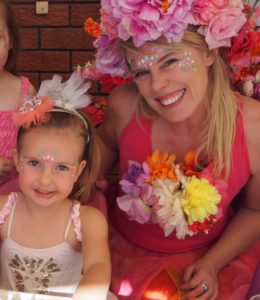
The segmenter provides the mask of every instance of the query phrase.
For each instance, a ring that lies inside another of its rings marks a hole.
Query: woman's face
[[[204,106],[208,100],[207,96],[208,84],[208,67],[214,62],[214,55],[190,46],[184,45],[179,49],[168,48],[158,45],[151,46],[151,44],[145,44],[139,48],[137,52],[130,49],[126,50],[126,57],[132,73],[140,93],[154,111],[167,120],[171,122],[179,122],[184,121],[197,113],[199,108]]]

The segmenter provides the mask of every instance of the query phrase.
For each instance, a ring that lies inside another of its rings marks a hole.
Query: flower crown
[[[14,115],[14,120],[17,125],[28,128],[33,124],[44,123],[48,121],[50,112],[63,112],[75,115],[82,120],[88,132],[88,123],[77,110],[90,104],[91,100],[90,96],[86,94],[92,83],[84,81],[79,71],[75,71],[66,82],[62,83],[62,77],[55,74],[51,80],[47,80],[42,82],[39,90],[36,96],[32,99],[25,100],[18,109],[18,110]]]
[[[231,47],[231,38],[237,35],[242,26],[246,21],[246,17],[243,11],[243,3],[239,0],[149,0],[134,1],[126,0],[122,3],[118,1],[105,0],[101,0],[101,25],[102,33],[97,39],[94,44],[97,49],[96,62],[96,67],[99,72],[119,76],[125,76],[128,72],[127,66],[124,62],[124,53],[120,46],[120,42],[129,40],[131,38],[135,46],[138,47],[149,41],[153,41],[162,36],[166,38],[168,42],[180,42],[186,29],[191,25],[197,26],[197,32],[204,36],[210,50],[223,46],[227,47]],[[98,35],[99,31],[95,28],[91,33]]]

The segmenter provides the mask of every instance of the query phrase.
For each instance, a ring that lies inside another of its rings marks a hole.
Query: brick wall
[[[21,39],[21,49],[18,62],[18,72],[23,75],[28,76],[36,88],[40,87],[38,83],[42,80],[51,78],[54,73],[61,74],[65,79],[72,72],[76,65],[82,64],[94,58],[93,39],[86,34],[83,29],[83,25],[86,18],[90,16],[97,21],[99,20],[99,5],[100,1],[78,0],[49,0],[49,10],[48,14],[42,15],[36,14],[36,1],[28,0],[11,0],[13,10],[17,21],[20,27]],[[93,86],[91,92],[94,93],[98,92],[98,86]]]

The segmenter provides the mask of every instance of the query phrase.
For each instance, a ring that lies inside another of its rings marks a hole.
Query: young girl
[[[27,78],[23,77],[18,77],[15,75],[15,67],[19,42],[18,33],[11,9],[9,0],[1,0],[0,3],[0,92],[1,90],[0,99],[0,194],[4,194],[18,189],[17,178],[17,173],[15,172],[13,160],[13,151],[16,140],[17,129],[12,120],[12,114],[17,105],[30,94],[34,94],[34,89]]]
[[[84,196],[84,201],[88,199],[94,179],[93,171],[97,168],[98,158],[93,133],[89,121],[74,109],[75,103],[80,97],[74,98],[73,102],[63,92],[66,86],[55,80],[47,87],[51,87],[49,93],[57,96],[57,101],[49,97],[40,97],[25,101],[15,116],[15,121],[22,125],[18,132],[17,147],[14,158],[19,177],[20,193],[12,193],[7,196],[0,198],[1,211],[0,216],[2,245],[1,250],[1,287],[5,289],[22,291],[34,293],[42,293],[68,296],[73,295],[73,299],[106,299],[110,281],[110,258],[107,240],[107,221],[101,212],[91,206],[81,206],[79,202],[70,200]]]

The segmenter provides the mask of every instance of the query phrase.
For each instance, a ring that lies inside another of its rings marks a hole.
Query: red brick
[[[84,32],[83,28],[70,28],[66,29],[62,28],[63,29],[42,29],[41,32],[41,48],[50,49],[82,49],[93,48],[93,41],[94,39],[90,37]]]
[[[21,45],[21,49],[37,49],[39,44],[38,41],[38,29],[36,29],[22,28],[21,30],[20,28]]]
[[[10,0],[13,8],[16,19],[21,28],[21,48],[24,50],[20,52],[18,64],[18,71],[31,79],[36,88],[38,88],[40,80],[49,79],[55,73],[61,74],[65,81],[78,64],[82,65],[86,62],[94,58],[93,39],[83,31],[84,20],[88,17],[92,17],[94,20],[99,22],[99,13],[100,1],[86,0],[49,0],[49,13],[46,15],[37,15],[35,11],[35,1],[31,0]],[[99,85],[95,82],[89,93],[98,93]]]
[[[72,5],[71,8],[71,25],[74,26],[84,26],[84,21],[85,23],[86,18],[91,17],[96,21],[99,22],[100,18],[100,12],[99,14],[100,5],[94,4],[84,5],[80,5],[76,4],[78,5]]]
[[[20,26],[40,26],[38,27],[47,26],[68,26],[69,24],[69,5],[59,5],[49,4],[49,13],[45,15],[40,15],[36,14],[35,9],[35,2],[34,4],[22,5],[21,4],[13,6],[13,10],[17,21]]]
[[[62,81],[64,82],[65,81],[70,77],[71,73],[71,72],[66,73],[60,72],[53,72],[49,73],[42,73],[40,76],[40,82],[45,81],[43,80],[48,80],[52,79],[53,75],[56,74],[57,74],[62,77]]]
[[[83,65],[87,62],[90,61],[94,61],[95,57],[95,53],[94,52],[84,51],[73,51],[72,54],[72,65],[75,66],[79,65]]]
[[[25,71],[36,71],[40,72],[45,71],[53,71],[70,72],[69,53],[68,51],[64,52],[58,51],[22,51],[19,57],[18,64],[18,70]]]

